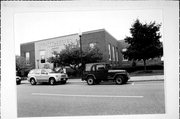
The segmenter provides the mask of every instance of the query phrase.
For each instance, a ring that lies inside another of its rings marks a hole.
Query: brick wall
[[[105,34],[104,30],[98,30],[100,31],[87,33],[86,32],[82,34],[82,49],[84,49],[90,46],[88,45],[91,43],[96,43],[96,45],[100,50],[101,53],[102,51],[103,55],[103,60],[101,61],[106,61],[107,57],[106,59],[107,55],[107,53],[105,43]]]
[[[32,68],[35,68],[35,47],[34,42],[30,42],[32,43],[21,44],[20,49],[20,56],[25,57],[27,56],[25,56],[26,52],[29,52],[30,54],[30,66],[31,64]]]

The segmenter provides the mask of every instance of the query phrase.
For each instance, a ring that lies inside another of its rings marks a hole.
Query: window
[[[112,51],[113,49],[113,61],[115,61],[115,48],[114,45]]]
[[[164,57],[162,55],[161,60],[162,61],[164,61]]]
[[[111,54],[111,45],[109,43],[108,45],[109,57],[110,62],[112,57]]]
[[[128,61],[128,59],[124,57],[124,54],[123,56],[123,61]],[[121,52],[126,52],[127,50],[127,48],[125,48],[121,50],[123,51]]]
[[[41,74],[46,74],[47,72],[45,70],[41,70]]]
[[[40,74],[41,72],[41,70],[39,69],[36,70],[35,69],[33,73],[36,74]]]
[[[116,51],[116,61],[118,62],[119,61],[118,56],[118,51]]]
[[[41,63],[45,63],[45,51],[40,51],[40,53]]]
[[[30,53],[28,52],[25,53],[26,64],[30,64]]]
[[[92,68],[92,71],[95,71],[95,64]]]
[[[91,49],[94,49],[96,45],[96,43],[90,43],[89,46]]]
[[[87,64],[86,65],[85,71],[91,71],[91,66],[93,65]]]
[[[105,69],[105,65],[97,65],[96,67],[97,71],[104,69]]]

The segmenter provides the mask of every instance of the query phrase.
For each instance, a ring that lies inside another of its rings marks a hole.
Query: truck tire
[[[121,85],[124,83],[124,79],[123,76],[119,75],[117,76],[116,76],[115,80],[116,84]]]
[[[93,77],[91,76],[90,75],[87,79],[87,84],[90,85],[94,85],[95,82]]]

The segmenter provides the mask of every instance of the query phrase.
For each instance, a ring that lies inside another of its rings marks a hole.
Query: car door
[[[107,74],[108,72],[104,64],[97,64],[96,67],[96,71],[95,75],[97,79],[106,80],[107,80]]]
[[[34,72],[34,76],[35,76],[37,82],[41,82],[41,70],[40,69],[36,69]]]
[[[49,80],[49,76],[47,71],[43,69],[41,70],[41,74],[40,78],[41,82],[48,82]]]

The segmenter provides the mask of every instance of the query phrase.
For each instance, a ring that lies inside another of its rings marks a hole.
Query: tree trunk
[[[146,71],[146,59],[143,59],[144,65],[144,71]]]

